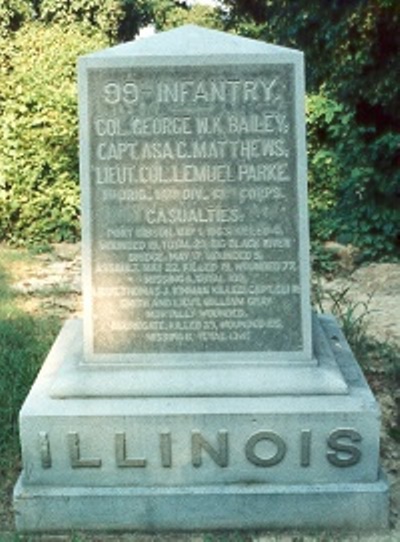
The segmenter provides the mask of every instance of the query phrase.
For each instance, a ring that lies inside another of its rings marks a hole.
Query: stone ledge
[[[101,488],[25,487],[19,480],[14,493],[17,529],[26,532],[58,532],[72,529],[121,531],[134,530],[150,531],[173,530],[253,529],[339,529],[348,531],[385,529],[388,525],[388,484],[382,473],[377,482],[366,484],[284,485],[246,485],[156,488],[130,487]]]
[[[134,366],[94,364],[86,363],[83,358],[83,333],[81,320],[72,320],[66,323],[48,358],[48,364],[57,367],[50,394],[53,398],[116,397],[159,396],[163,397],[240,396],[295,395],[348,394],[348,388],[336,358],[346,352],[347,359],[353,357],[345,339],[336,322],[331,318],[315,316],[313,326],[314,360],[309,364],[262,361],[262,352],[258,363],[246,361],[246,352],[242,353],[242,362],[230,362],[228,354],[222,355],[219,363],[209,363],[205,356],[203,361],[199,353],[199,363],[187,363],[179,361],[172,363],[161,354],[154,355],[154,359],[149,361],[147,365],[139,364]]]

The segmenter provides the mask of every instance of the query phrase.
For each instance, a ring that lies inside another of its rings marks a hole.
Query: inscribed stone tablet
[[[293,63],[241,65],[90,67],[87,72],[90,198],[91,302],[93,353],[111,356],[123,354],[253,352],[302,352],[304,348],[301,280],[300,275],[300,240],[295,103],[295,73]]]

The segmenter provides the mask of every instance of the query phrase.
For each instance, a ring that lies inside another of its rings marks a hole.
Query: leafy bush
[[[349,129],[349,125],[351,121],[351,115],[344,113],[343,106],[322,93],[309,96],[307,100],[307,134],[309,161],[308,159],[310,226],[313,239],[318,239],[322,241],[330,240],[335,234],[339,226],[336,211],[342,173],[342,165],[337,150],[337,140],[344,136]]]
[[[400,186],[399,172],[388,172],[387,177],[382,176],[385,159],[389,162],[394,153],[395,146],[400,144],[400,139],[397,134],[389,133],[370,142],[365,141],[365,128],[357,122],[356,113],[348,106],[329,97],[323,92],[309,96],[307,103],[307,119],[309,162],[310,212],[310,220],[312,239],[320,242],[335,239],[344,244],[351,243],[359,247],[362,252],[362,258],[369,260],[396,256],[398,249],[400,222],[395,185]],[[389,171],[392,165],[388,163],[387,167]],[[379,162],[379,172],[375,163]]]
[[[374,162],[374,154],[382,154],[386,148],[400,145],[400,136],[389,133],[386,142],[379,138],[369,144],[360,136],[353,148],[354,155],[341,155],[343,166],[346,170],[340,189],[339,199],[337,208],[340,220],[337,236],[338,241],[344,243],[351,242],[362,249],[362,257],[367,260],[380,259],[399,255],[400,235],[400,194],[399,190],[400,182],[399,171],[384,176],[383,158],[379,168]],[[390,150],[385,157],[390,159]]]
[[[82,54],[105,45],[103,36],[98,33],[87,34],[78,23],[67,27],[55,25],[47,26],[37,23],[30,23],[17,32],[13,40],[5,40],[0,45],[0,114],[2,118],[0,130],[0,142],[2,153],[0,160],[0,200],[2,207],[0,218],[0,238],[15,242],[22,240],[39,243],[52,241],[75,240],[79,235],[78,143],[77,126],[76,58]]]
[[[111,43],[118,41],[125,41],[133,38],[138,33],[141,26],[149,22],[150,13],[149,0],[75,0],[67,2],[63,0],[42,0],[38,6],[38,14],[41,20],[47,23],[52,22],[57,22],[61,24],[79,22],[84,24],[91,28],[96,28],[106,35]]]
[[[29,0],[0,0],[0,38],[6,38],[11,33],[19,29],[23,23],[31,18],[33,14],[33,8]]]
[[[367,260],[398,255],[400,244],[400,178],[399,169],[400,124],[398,112],[400,93],[398,81],[400,50],[400,13],[398,0],[333,0],[328,3],[315,0],[301,0],[294,2],[287,0],[251,0],[223,0],[225,28],[247,36],[300,49],[305,52],[307,81],[310,94],[308,127],[310,135],[309,157],[311,192],[311,211],[313,232],[321,241],[331,236],[341,242],[357,245]]]
[[[222,23],[215,8],[205,5],[198,4],[190,6],[183,3],[178,3],[172,0],[153,0],[152,5],[152,16],[157,29],[165,30],[187,24],[194,24],[211,28],[222,29]]]

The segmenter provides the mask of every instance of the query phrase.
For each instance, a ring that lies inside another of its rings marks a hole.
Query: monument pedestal
[[[56,382],[74,361],[68,352],[75,352],[82,330],[81,322],[76,320],[66,323],[21,411],[21,440],[24,469],[15,490],[16,521],[19,530],[33,532],[75,529],[122,530],[130,529],[149,530],[311,528],[335,528],[372,529],[386,527],[388,517],[388,486],[379,469],[379,409],[341,331],[332,317],[319,316],[322,338],[329,346],[334,362],[346,385],[347,392],[326,394],[282,394],[241,397],[217,396],[206,397],[142,396],[102,396],[61,398],[53,396]]]

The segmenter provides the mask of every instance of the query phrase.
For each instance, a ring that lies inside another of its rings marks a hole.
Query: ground
[[[2,488],[6,487],[8,496],[0,500],[0,522],[4,521],[6,525],[0,525],[0,542],[22,540],[46,542],[101,542],[156,542],[273,542],[304,542],[336,540],[350,541],[354,540],[388,542],[400,541],[400,417],[399,410],[400,402],[399,383],[394,380],[387,364],[388,353],[386,347],[400,350],[400,264],[381,263],[373,264],[343,273],[331,280],[320,277],[314,278],[314,299],[317,307],[326,311],[335,311],[340,313],[350,332],[355,334],[361,345],[376,349],[374,357],[361,349],[361,356],[368,360],[366,367],[362,359],[358,359],[364,367],[370,384],[382,408],[382,462],[388,475],[391,487],[391,528],[385,533],[347,536],[343,534],[322,533],[315,535],[256,533],[241,533],[162,535],[87,535],[82,534],[20,538],[15,535],[12,525],[11,492],[17,473],[11,473],[9,482],[0,484]],[[0,255],[7,252],[8,271],[13,289],[18,295],[18,302],[25,312],[35,315],[50,314],[59,316],[60,321],[69,317],[81,315],[81,262],[79,245],[60,244],[54,246],[51,251],[19,258],[9,258],[10,248],[0,247]]]

